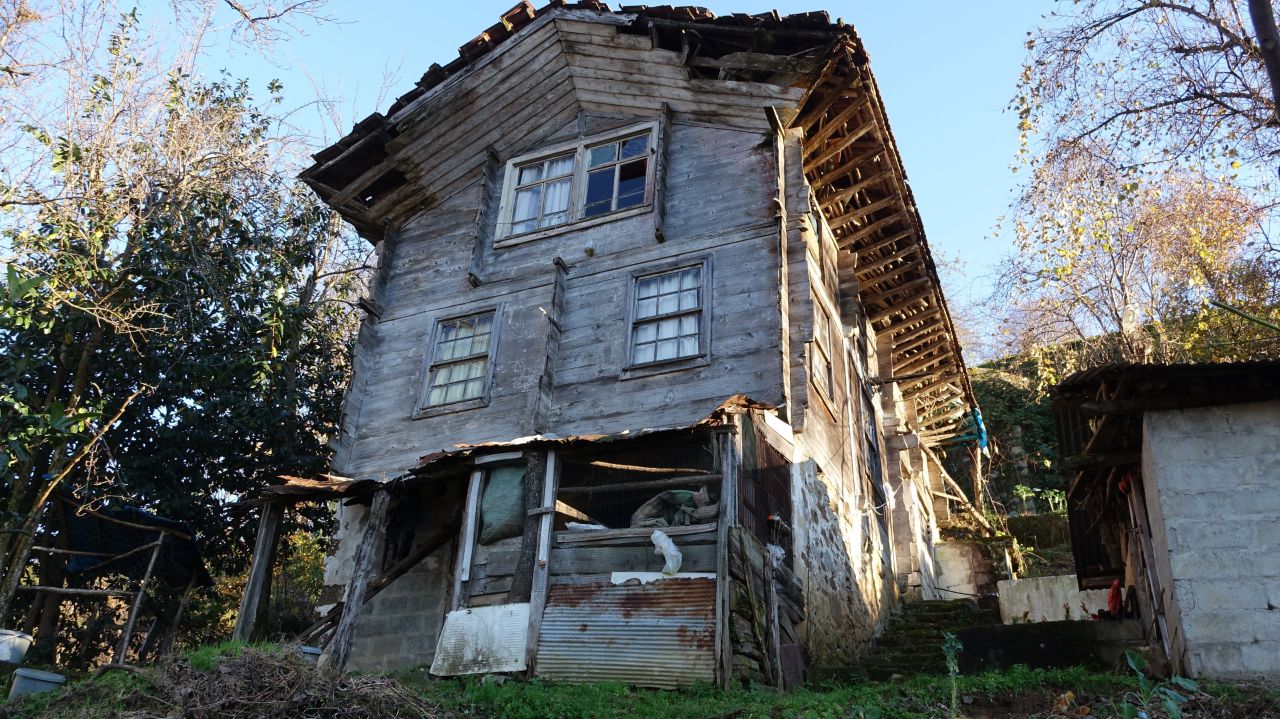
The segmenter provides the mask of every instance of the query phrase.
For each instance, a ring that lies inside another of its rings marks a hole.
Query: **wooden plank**
[[[816,192],[836,181],[844,178],[862,166],[874,160],[888,151],[880,144],[876,142],[873,146],[833,169],[819,173],[814,177],[809,178],[810,183],[815,192]]]
[[[627,464],[596,460],[589,463],[592,467],[621,470],[629,472],[655,474],[678,474],[707,475],[711,473],[706,470],[693,468],[674,468]]]
[[[555,533],[555,541],[559,544],[572,544],[623,538],[638,538],[647,539],[654,529],[660,529],[665,533],[674,538],[679,536],[706,533],[715,533],[717,529],[717,523],[705,523],[695,525],[654,528],[634,528],[599,530],[563,531]]]
[[[479,504],[484,474],[483,470],[474,470],[471,475],[468,487],[467,498],[462,521],[462,537],[457,550],[457,557],[454,569],[454,582],[450,604],[450,611],[454,611],[465,605],[466,597],[466,583],[469,578],[479,518]]]
[[[816,150],[837,131],[845,129],[845,125],[863,110],[869,107],[871,99],[868,94],[863,93],[828,120],[822,122],[822,128],[806,137],[805,145]]]
[[[665,561],[662,555],[656,554],[651,541],[642,546],[575,546],[559,547],[551,549],[551,572],[552,576],[607,574],[613,572],[629,572],[662,571]],[[716,568],[716,544],[702,545],[679,545],[682,556],[681,572],[714,572]],[[660,532],[666,529],[657,528]]]
[[[868,257],[881,250],[891,248],[899,242],[913,237],[915,233],[914,227],[912,228],[878,241],[865,247],[855,250],[859,258]],[[860,269],[856,273],[860,278],[866,273]],[[918,242],[912,246],[918,248]]]
[[[327,653],[323,656],[323,666],[338,673],[343,672],[348,661],[358,622],[363,609],[365,595],[378,551],[384,539],[390,496],[389,490],[379,489],[374,495],[366,520],[364,531],[353,562],[351,576],[346,587],[341,615],[329,644]]]
[[[706,484],[718,483],[721,479],[721,475],[707,474],[638,481],[614,483],[591,486],[568,486],[559,488],[561,495],[593,494],[637,490],[657,490],[675,487],[688,487]]]
[[[891,207],[901,209],[903,204],[900,196],[895,192],[889,196],[873,202],[863,207],[856,207],[829,220],[829,225],[833,228],[841,227],[855,219],[866,216],[883,209]]]
[[[930,286],[895,301],[889,306],[874,313],[869,314],[868,320],[873,323],[881,321],[897,313],[906,312],[912,304],[925,299],[933,298],[936,290]]]
[[[915,271],[923,271],[923,266],[913,263],[902,265],[896,268],[859,282],[859,287],[869,289],[873,288],[879,284],[893,280],[905,274]]]
[[[271,502],[263,504],[253,552],[251,566],[232,637],[233,641],[248,642],[254,638],[255,625],[261,608],[268,600],[269,585],[278,544],[280,524],[283,514],[283,505]]]

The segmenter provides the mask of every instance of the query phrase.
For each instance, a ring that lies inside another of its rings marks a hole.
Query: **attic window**
[[[534,154],[516,158],[507,165],[497,236],[500,244],[507,237],[513,243],[535,239],[543,231],[577,222],[610,219],[626,211],[646,207],[652,200],[656,124],[647,124],[548,148]]]

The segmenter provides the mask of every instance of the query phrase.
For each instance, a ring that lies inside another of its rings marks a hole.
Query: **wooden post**
[[[162,529],[153,549],[149,562],[130,610],[113,662],[117,664],[125,664],[127,651],[135,623],[140,612],[146,589],[149,583],[166,536],[166,532]]]
[[[271,502],[263,505],[253,553],[251,568],[232,637],[233,641],[248,642],[252,639],[260,608],[265,605],[269,592],[269,584],[274,562],[283,509],[281,505]]]
[[[342,673],[348,660],[355,633],[355,629],[363,608],[365,594],[385,531],[390,495],[387,490],[382,489],[375,492],[365,525],[365,529],[352,566],[352,573],[346,588],[342,613],[322,664],[327,668]]]
[[[523,524],[521,544],[521,549],[514,567],[511,586],[508,593],[508,603],[517,603],[529,601],[531,595],[535,562],[540,539],[541,513],[545,506],[544,498],[547,461],[547,452],[532,451],[526,454],[526,469],[523,481],[526,513]]]
[[[547,600],[549,580],[549,564],[554,512],[558,479],[558,466],[556,452],[548,449],[543,466],[542,511],[539,516],[537,549],[533,569],[533,579],[530,602],[528,635],[526,641],[526,671],[531,677],[535,670],[536,658],[540,633],[540,627]]]
[[[973,468],[973,495],[974,505],[979,513],[983,513],[985,504],[984,497],[984,491],[982,470],[981,449],[977,442],[974,442],[971,447],[970,452]]]
[[[729,541],[731,527],[735,526],[737,515],[738,467],[740,455],[737,415],[727,415],[731,423],[717,429],[714,434],[715,449],[722,477],[717,535],[716,593],[715,624],[717,671],[720,687],[728,689],[732,678],[733,654],[729,628],[732,614],[729,563],[730,546]]]

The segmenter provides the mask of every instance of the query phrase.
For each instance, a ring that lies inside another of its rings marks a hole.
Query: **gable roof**
[[[383,114],[370,115],[338,142],[314,155],[316,162],[301,177],[366,237],[378,240],[391,207],[408,193],[409,180],[397,165],[398,136],[416,126],[431,99],[556,17],[610,25],[651,48],[672,51],[681,59],[694,96],[709,83],[724,83],[726,94],[766,88],[757,122],[804,131],[804,168],[816,205],[840,245],[841,291],[856,295],[880,337],[891,337],[893,377],[880,380],[898,382],[904,398],[918,400],[918,429],[927,444],[941,444],[962,433],[976,403],[941,285],[865,48],[853,27],[823,11],[784,16],[777,13],[716,15],[700,7],[626,6],[615,12],[603,3],[554,1],[539,9],[526,0],[500,16],[499,21],[459,49],[457,58],[442,66],[434,65]],[[800,90],[783,99],[776,92],[781,85]]]

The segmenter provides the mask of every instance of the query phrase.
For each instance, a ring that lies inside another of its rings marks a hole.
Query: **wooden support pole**
[[[373,567],[384,539],[390,498],[389,490],[381,489],[375,492],[366,520],[362,539],[357,549],[343,601],[343,610],[322,663],[325,668],[340,673],[344,671],[355,635],[355,630],[362,612],[365,594],[370,580]]]
[[[463,517],[461,537],[457,550],[453,578],[453,587],[450,600],[450,612],[465,606],[469,590],[468,584],[473,550],[476,539],[480,500],[484,482],[485,472],[479,468],[472,472],[468,485],[467,496]]]
[[[151,556],[132,605],[113,661],[118,664],[126,664],[127,652],[135,624],[140,613],[145,594],[153,573],[166,536],[166,531],[161,529],[159,538],[154,544]]]
[[[265,606],[274,562],[283,510],[283,506],[272,501],[262,506],[257,535],[254,548],[251,567],[232,637],[233,641],[248,642],[252,639],[261,607]]]
[[[717,679],[721,688],[728,688],[732,680],[733,664],[733,649],[730,634],[730,625],[732,614],[732,599],[729,566],[729,540],[731,528],[736,524],[738,478],[738,467],[741,455],[737,415],[729,415],[733,423],[717,429],[713,436],[718,462],[723,479],[720,495],[720,508],[717,531],[716,608],[715,635],[716,639]]]
[[[544,491],[546,468],[546,452],[532,451],[526,454],[526,470],[523,478],[526,514],[523,524],[520,551],[515,564],[508,596],[508,603],[519,603],[528,601],[532,590],[533,574],[539,540],[538,532],[542,517],[534,512],[544,506]]]
[[[538,540],[533,571],[533,580],[530,600],[528,633],[526,639],[526,670],[529,675],[533,674],[535,669],[541,624],[548,596],[553,512],[545,511],[540,514],[537,535]],[[544,466],[543,509],[554,507],[557,489],[559,470],[556,452],[548,449],[545,459]]]

